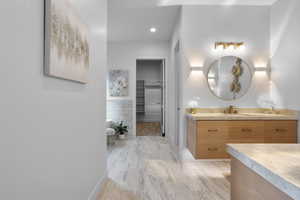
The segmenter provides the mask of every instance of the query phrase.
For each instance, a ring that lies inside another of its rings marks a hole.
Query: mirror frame
[[[232,55],[228,55],[220,57],[212,62],[211,63],[207,69],[205,75],[207,85],[209,90],[213,95],[214,96],[221,100],[229,102],[238,100],[244,97],[249,91],[252,85],[254,74],[253,67],[250,67],[253,65],[249,65],[247,61],[246,61],[240,57]],[[246,89],[246,92],[239,97],[240,98],[232,99],[228,99],[217,96],[211,88],[208,80],[208,75],[210,71],[211,68],[213,67],[214,63],[218,62],[221,59],[225,57],[234,57],[242,59],[242,61],[247,65],[245,66],[249,69],[251,78],[249,79],[251,80],[249,85]]]

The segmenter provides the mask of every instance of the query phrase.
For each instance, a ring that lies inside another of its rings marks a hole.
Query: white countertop
[[[227,148],[228,153],[261,176],[280,190],[285,193],[292,198],[296,200],[300,200],[300,144],[229,144]]]
[[[244,113],[234,114],[214,113],[197,113],[195,114],[186,114],[188,118],[192,119],[193,120],[207,120],[205,121],[212,120],[298,120],[298,116],[294,115],[279,114],[275,114],[255,113]]]

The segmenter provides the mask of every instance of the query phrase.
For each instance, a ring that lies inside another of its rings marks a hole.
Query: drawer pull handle
[[[252,132],[252,129],[246,128],[244,128],[243,127],[242,132]]]
[[[218,132],[218,129],[209,129],[208,132]]]
[[[218,151],[218,148],[208,148],[208,151]]]

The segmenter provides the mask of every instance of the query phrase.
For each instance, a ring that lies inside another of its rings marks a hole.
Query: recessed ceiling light
[[[150,32],[153,33],[154,33],[158,30],[154,27],[152,27],[151,29],[150,27]]]

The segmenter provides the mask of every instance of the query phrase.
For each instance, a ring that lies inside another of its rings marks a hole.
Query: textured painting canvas
[[[45,71],[47,75],[64,79],[72,80],[83,83],[87,83],[87,79],[89,67],[89,53],[88,30],[86,25],[82,21],[76,9],[69,0],[45,0],[46,10],[45,27],[46,25],[45,46]]]
[[[109,96],[114,97],[121,97],[128,96],[129,94],[129,82],[128,84],[129,78],[129,72],[126,70],[110,70],[109,73]]]

